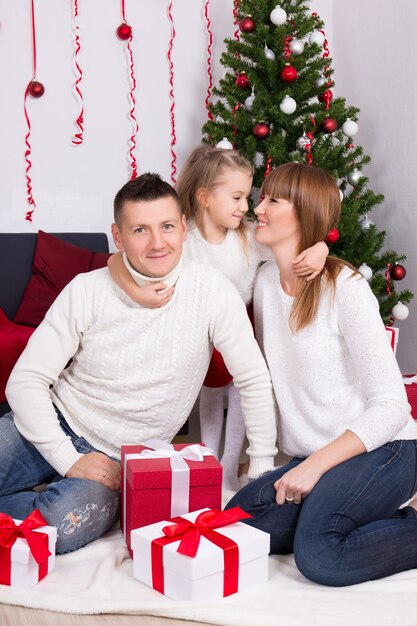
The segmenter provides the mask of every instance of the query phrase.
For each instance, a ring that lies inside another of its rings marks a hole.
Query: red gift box
[[[414,383],[408,384],[405,385],[406,393],[407,393],[408,401],[411,407],[411,414],[414,419],[417,420],[417,384],[415,381]]]
[[[128,445],[121,448],[122,485],[121,494],[121,525],[127,546],[131,552],[130,534],[131,530],[180,515],[207,507],[215,509],[221,508],[222,479],[222,467],[210,451],[202,444],[169,444],[155,440],[150,440],[144,445]]]

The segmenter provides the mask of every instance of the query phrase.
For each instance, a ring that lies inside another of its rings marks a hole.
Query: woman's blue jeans
[[[13,414],[9,413],[0,418],[0,511],[18,519],[23,519],[35,509],[39,510],[49,525],[56,526],[58,530],[57,553],[71,552],[98,538],[112,526],[118,517],[119,509],[119,491],[114,491],[95,481],[72,478],[63,478],[18,431],[14,423]],[[77,451],[83,454],[96,451],[84,438],[78,436],[71,430],[61,414],[57,412],[63,430],[71,439]],[[34,491],[32,487],[48,483],[43,491]]]
[[[304,460],[296,457],[286,465],[262,476],[250,483],[236,494],[225,508],[239,506],[254,517],[244,522],[271,534],[271,554],[293,553],[297,567],[306,577],[318,583],[333,586],[345,586],[383,577],[408,569],[417,568],[417,513],[412,507],[398,508],[413,495],[417,487],[417,441],[398,440],[387,444],[371,452],[365,453],[342,463],[325,473],[301,504],[286,503],[282,505],[276,504],[274,482]]]

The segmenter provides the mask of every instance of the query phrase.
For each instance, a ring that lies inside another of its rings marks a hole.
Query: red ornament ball
[[[328,233],[326,239],[325,238],[326,243],[330,243],[331,244],[337,242],[340,236],[339,232],[337,228],[332,228]]]
[[[324,103],[327,105],[329,105],[333,98],[333,92],[329,89],[328,89],[318,96],[319,101]]]
[[[294,82],[297,78],[298,74],[296,69],[292,66],[288,64],[288,65],[285,66],[281,72],[280,76],[282,80],[286,83],[290,83]]]
[[[247,76],[246,73],[242,72],[243,73],[239,73],[237,77],[235,82],[236,86],[241,88],[244,89],[248,89],[250,88],[250,84]]]
[[[393,280],[397,280],[398,281],[403,279],[406,275],[406,271],[405,267],[399,264],[395,264],[390,270],[390,275]]]
[[[254,126],[253,130],[253,134],[255,138],[262,140],[266,139],[270,134],[270,128],[268,124],[263,123],[259,123]]]
[[[127,40],[131,38],[132,34],[132,27],[126,23],[122,23],[117,29],[116,32],[118,38],[122,40]]]
[[[322,129],[324,132],[329,134],[334,132],[338,127],[337,122],[334,118],[330,117],[326,117],[323,122],[322,125]]]
[[[45,90],[43,84],[37,81],[32,81],[29,86],[29,88],[28,92],[31,96],[35,98],[39,98],[44,94]]]
[[[255,22],[251,16],[246,16],[246,17],[242,19],[239,23],[239,28],[241,32],[246,33],[252,33],[255,29]]]

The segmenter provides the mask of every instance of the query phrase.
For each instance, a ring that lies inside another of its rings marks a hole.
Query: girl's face
[[[227,169],[216,183],[215,187],[206,194],[204,211],[203,216],[204,221],[209,222],[216,228],[231,229],[237,229],[248,209],[248,199],[252,185],[252,177],[249,173],[239,170]]]
[[[258,219],[255,238],[257,242],[271,247],[285,243],[292,243],[297,244],[299,237],[299,226],[293,203],[288,200],[280,198],[276,198],[266,195],[254,211]]]

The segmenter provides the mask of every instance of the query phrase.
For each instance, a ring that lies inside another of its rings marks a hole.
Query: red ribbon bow
[[[47,572],[47,559],[51,554],[48,544],[48,537],[47,533],[34,532],[34,529],[47,525],[46,521],[38,510],[34,510],[24,521],[17,525],[9,515],[0,512],[0,562],[2,566],[0,569],[0,584],[11,585],[11,549],[18,537],[22,537],[27,541],[30,551],[39,567],[39,580],[45,576]]]
[[[163,546],[181,539],[177,552],[192,558],[197,554],[201,536],[203,536],[223,550],[224,560],[224,572],[223,595],[228,596],[238,591],[239,554],[238,545],[231,539],[215,531],[214,529],[230,525],[243,519],[252,518],[250,514],[246,513],[238,506],[224,511],[218,510],[210,510],[200,513],[194,523],[179,516],[171,520],[174,524],[167,526],[162,529],[165,536],[153,540],[151,546],[153,587],[164,594]]]

